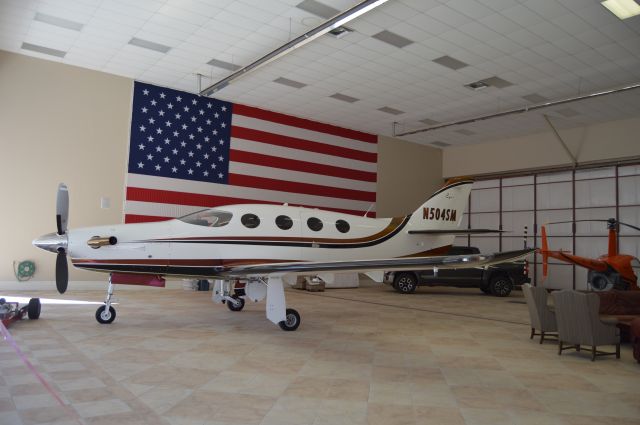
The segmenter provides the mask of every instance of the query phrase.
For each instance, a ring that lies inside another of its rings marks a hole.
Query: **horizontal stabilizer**
[[[481,234],[500,233],[504,233],[508,231],[493,229],[460,229],[444,230],[434,229],[432,230],[411,230],[407,232],[410,234],[428,234],[443,235],[441,234],[450,235],[466,235]]]

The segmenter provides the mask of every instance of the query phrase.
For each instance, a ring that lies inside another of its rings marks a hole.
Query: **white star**
[[[157,128],[157,134],[162,134],[162,129],[161,128]]]
[[[192,122],[196,122],[196,117],[194,116],[192,116],[191,119]]]
[[[222,122],[224,123],[221,123],[221,127],[224,128],[226,127],[226,123]]]
[[[147,138],[149,142],[151,142],[155,139],[151,136],[148,136]]]
[[[139,148],[140,150],[144,150],[145,149],[145,145],[143,144],[139,144]]]
[[[197,130],[199,133],[202,133],[202,128],[200,127],[198,127]]]
[[[168,144],[166,145],[170,144],[170,139],[166,138],[164,140],[165,144]]]
[[[223,173],[219,173],[218,176],[220,179],[223,178]]]
[[[168,103],[167,105],[168,109],[172,109],[173,108],[173,104],[172,103]]]
[[[212,107],[212,105],[209,101],[209,103],[207,103],[207,107],[210,108]]]
[[[178,131],[174,131],[173,133],[174,137],[178,137],[179,134]]]
[[[172,152],[175,156],[176,154],[177,156],[178,150],[174,148],[172,151]]]
[[[181,118],[181,114],[177,113],[175,115],[176,119],[180,119]]]
[[[204,136],[206,137],[204,138],[205,142],[209,142],[210,140],[208,136]]]
[[[207,125],[211,125],[211,120],[209,119],[206,120]]]
[[[222,155],[218,157],[218,158],[221,163],[224,159],[224,158]]]
[[[216,168],[216,164],[212,163],[211,166],[212,169],[215,169]]]
[[[204,171],[203,175],[206,177],[209,175],[208,171]]]
[[[197,105],[197,100],[195,99],[193,99],[192,102],[193,105]]]
[[[197,149],[200,150],[202,146],[199,142],[196,146]]]
[[[172,172],[175,173],[177,172],[177,167],[173,166],[175,167],[172,167]]]
[[[159,116],[164,116],[164,111],[162,110],[159,111]]]
[[[158,103],[156,101],[154,98],[151,102],[151,105],[154,106]]]
[[[161,167],[158,163],[155,167],[156,171],[160,171]]]
[[[193,170],[191,169],[189,169],[188,172],[189,175],[192,175],[193,174]]]
[[[182,141],[181,142],[181,147],[185,147],[186,146],[186,142]]]
[[[215,146],[213,146],[212,149],[213,152],[216,152],[217,151],[217,147]]]
[[[189,157],[193,157],[194,155],[193,151],[189,151],[188,154]]]
[[[190,140],[194,140],[195,136],[192,134],[190,134],[189,137]]]
[[[219,118],[219,114],[216,112],[215,114],[214,112],[214,117],[217,118]]]
[[[144,132],[146,129],[147,128],[143,125],[142,125],[139,127],[141,132]]]
[[[197,167],[200,167],[201,166],[201,162],[197,161],[196,164]]]
[[[162,151],[162,147],[161,146],[157,146],[156,149],[157,152],[161,152]]]
[[[199,112],[200,115],[204,115],[204,110],[200,109]]]
[[[169,157],[165,157],[164,159],[165,163],[168,163],[170,161]]]
[[[212,133],[214,136],[217,135],[218,131],[217,133],[217,130],[213,130]]]
[[[189,108],[190,107],[186,106],[183,108],[185,112],[189,112]]]
[[[204,159],[208,159],[209,158],[209,154],[207,153],[204,154]]]
[[[183,165],[187,162],[183,159],[181,159],[180,162],[181,165]]]
[[[182,124],[182,129],[185,130],[187,129],[187,125],[186,124]]]
[[[141,108],[141,110],[143,113],[147,113],[148,109],[146,107],[142,107],[144,108]]]
[[[163,100],[166,96],[162,91],[160,94],[160,96]]]
[[[155,123],[155,119],[153,118],[149,118],[149,122],[150,124],[154,124]]]
[[[169,121],[166,121],[165,124],[168,128],[169,127],[173,124]]]
[[[153,159],[153,155],[152,154],[148,154],[147,157],[148,160],[152,160]]]
[[[144,89],[143,92],[144,95],[148,95],[149,94],[149,90],[148,89]]]
[[[224,145],[224,140],[222,139],[220,139],[219,142],[220,145]]]
[[[222,106],[221,110],[224,112],[225,110],[226,112],[226,106]]]
[[[177,96],[176,99],[178,102],[181,102],[182,99],[181,96]]]
[[[140,162],[137,164],[139,168],[143,168],[144,166],[145,165],[141,162]]]

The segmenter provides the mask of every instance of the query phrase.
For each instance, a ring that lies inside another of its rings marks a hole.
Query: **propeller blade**
[[[640,227],[639,227],[629,224],[621,222],[618,222],[619,225],[623,225],[627,227],[631,228],[635,230],[640,231]]]
[[[68,188],[64,183],[60,183],[58,187],[57,197],[56,204],[56,215],[57,233],[61,235],[66,233],[67,228],[69,205],[69,199]]]
[[[56,286],[59,293],[62,294],[66,291],[68,283],[68,265],[66,256],[66,252],[61,248],[58,252],[56,260],[56,268],[55,272],[56,280]]]

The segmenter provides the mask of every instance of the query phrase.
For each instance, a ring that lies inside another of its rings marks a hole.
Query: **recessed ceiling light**
[[[476,134],[475,132],[465,129],[462,129],[458,130],[454,130],[458,133],[463,135],[468,136]]]
[[[34,20],[56,26],[76,31],[81,31],[84,25],[81,23],[50,15],[37,12],[34,17]]]
[[[536,93],[533,93],[528,95],[522,96],[522,98],[532,103],[542,103],[548,101],[549,99]]]
[[[434,59],[432,61],[448,68],[455,70],[463,68],[469,65],[465,63],[449,56],[444,56]]]
[[[441,123],[438,121],[427,118],[423,118],[425,119],[419,120],[419,121],[427,125],[431,125],[429,126],[435,125]]]
[[[503,88],[508,87],[513,85],[513,83],[496,76],[492,76],[494,77],[487,78],[483,80],[482,81],[490,86],[498,88]]]
[[[315,0],[305,0],[295,6],[300,9],[318,16],[328,19],[340,13],[340,10],[334,8],[324,4]]]
[[[431,144],[438,147],[444,147],[451,146],[451,144],[445,142],[439,141],[434,141],[436,142],[432,142]]]
[[[328,97],[330,97],[339,100],[344,101],[349,103],[353,103],[359,101],[360,99],[346,95],[340,93],[336,93]]]
[[[133,37],[128,44],[147,49],[155,51],[162,53],[167,53],[171,48],[171,47],[161,44],[146,40]]]
[[[601,4],[620,19],[623,20],[640,14],[640,6],[633,0],[606,0],[601,2]]]
[[[235,71],[241,68],[241,66],[228,62],[220,60],[218,60],[214,58],[210,60],[207,64],[216,67],[231,71]]]
[[[282,77],[280,77],[272,81],[283,85],[284,85],[296,88],[301,88],[307,86],[307,84],[303,83],[293,80]]]
[[[486,88],[490,86],[489,85],[482,81],[479,81],[470,83],[464,85],[465,87],[475,91],[478,91]]]
[[[59,50],[42,46],[29,43],[23,42],[21,46],[22,49],[36,52],[40,53],[54,56],[62,58],[66,55],[66,52]]]
[[[384,30],[376,34],[372,35],[372,38],[374,38],[399,48],[402,48],[413,43],[413,41],[406,38],[402,36],[387,30]]]
[[[556,110],[555,112],[565,117],[572,117],[580,115],[580,113],[570,108],[563,108],[565,109]]]
[[[328,32],[328,34],[336,38],[341,38],[353,32],[353,30],[349,28],[341,26],[334,29]]]
[[[378,108],[377,110],[383,112],[394,115],[398,115],[403,114],[406,112],[397,109],[385,106],[385,107]]]

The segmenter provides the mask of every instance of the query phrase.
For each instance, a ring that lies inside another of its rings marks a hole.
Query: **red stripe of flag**
[[[353,159],[373,163],[377,163],[377,153],[366,152],[353,149],[315,142],[283,135],[242,127],[232,125],[231,132],[231,137],[233,137],[263,143],[297,149]]]
[[[230,154],[230,160],[232,161],[283,169],[343,178],[369,182],[377,182],[376,173],[350,169],[328,165],[290,159],[250,152],[231,149]]]
[[[258,119],[275,122],[281,124],[303,128],[308,130],[320,132],[351,139],[353,139],[369,143],[377,143],[377,136],[375,135],[332,125],[313,121],[284,114],[265,110],[259,108],[238,104],[233,104],[232,113]]]
[[[376,202],[376,193],[364,191],[331,187],[313,184],[288,181],[230,173],[229,174],[228,183],[233,186],[238,186],[256,188],[286,192],[352,200]]]

